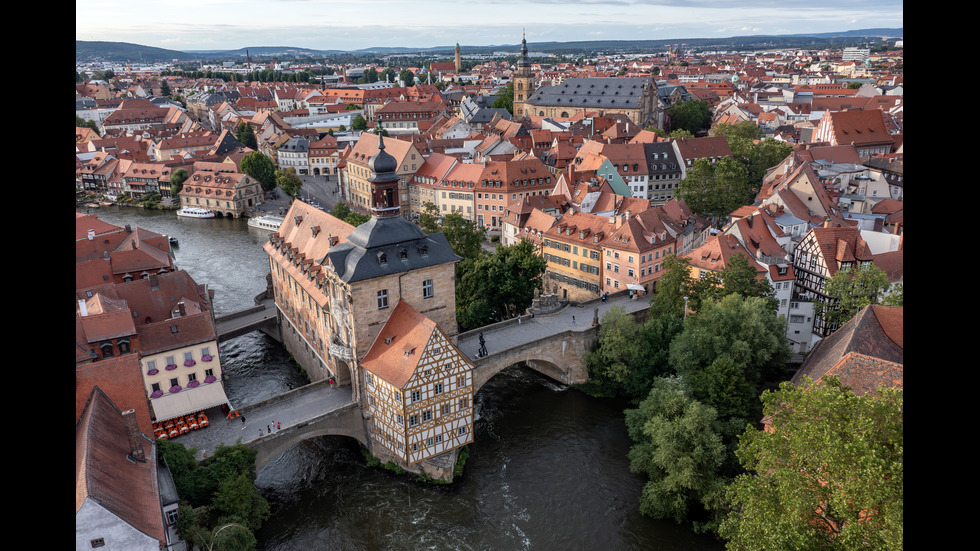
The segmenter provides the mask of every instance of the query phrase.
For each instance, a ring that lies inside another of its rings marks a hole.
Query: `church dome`
[[[385,147],[383,141],[383,136],[379,135],[379,151],[369,160],[368,165],[370,169],[375,175],[379,175],[393,173],[397,170],[397,160],[391,155],[384,151]]]

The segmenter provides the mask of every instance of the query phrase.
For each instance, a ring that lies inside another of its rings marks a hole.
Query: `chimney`
[[[186,315],[186,309],[184,301],[180,301],[177,306],[177,308],[181,317],[187,316]]]
[[[87,237],[90,241],[94,240],[95,234],[95,233],[94,229],[89,229],[87,233]]]
[[[125,422],[127,435],[129,443],[130,449],[129,457],[135,460],[145,462],[146,460],[142,444],[142,434],[139,429],[138,425],[138,421],[135,414],[135,410],[131,409],[121,413]]]

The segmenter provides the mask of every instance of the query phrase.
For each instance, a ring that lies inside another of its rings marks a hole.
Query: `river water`
[[[272,515],[256,535],[262,551],[316,550],[562,550],[723,550],[713,538],[693,533],[689,527],[642,517],[637,506],[644,479],[629,472],[626,454],[630,445],[621,413],[628,404],[615,400],[595,399],[516,366],[501,373],[484,386],[474,400],[478,418],[464,474],[449,486],[428,485],[381,469],[367,467],[356,442],[342,437],[322,437],[291,448],[261,470],[255,483],[272,505]],[[264,290],[269,261],[261,247],[269,233],[249,228],[243,219],[187,220],[168,213],[131,208],[105,207],[89,211],[104,221],[121,226],[130,225],[178,238],[176,264],[213,291],[217,316],[253,306],[253,298]],[[221,346],[228,398],[238,408],[305,384],[280,344],[259,332],[228,341]]]

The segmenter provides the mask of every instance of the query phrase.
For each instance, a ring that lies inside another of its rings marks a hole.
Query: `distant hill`
[[[777,48],[836,48],[861,44],[873,39],[902,37],[904,28],[879,28],[826,33],[768,36],[748,36],[721,38],[702,38],[655,40],[629,40],[546,42],[528,43],[528,48],[536,52],[563,54],[587,54],[599,52],[641,53],[659,50],[669,45],[681,45],[686,48],[703,48],[735,50]],[[240,60],[248,54],[252,59],[276,57],[282,59],[310,57],[319,58],[347,55],[354,56],[410,54],[447,54],[453,52],[454,46],[443,46],[426,48],[384,47],[367,48],[353,51],[327,50],[282,46],[278,47],[261,46],[227,50],[191,51],[184,52],[120,42],[76,41],[76,63],[99,60],[114,62],[157,62],[212,60]],[[506,51],[519,52],[520,44],[504,45],[460,46],[468,55]]]

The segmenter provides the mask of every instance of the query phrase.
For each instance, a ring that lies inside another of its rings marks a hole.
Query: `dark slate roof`
[[[443,233],[426,235],[419,227],[399,216],[389,217],[375,217],[354,229],[348,236],[346,241],[331,248],[326,259],[342,280],[350,283],[427,267],[462,260],[452,249]]]
[[[527,102],[534,105],[562,106],[566,105],[572,108],[639,108],[645,89],[650,83],[649,79],[637,78],[595,77],[591,78],[567,78],[560,85],[539,87]]]

